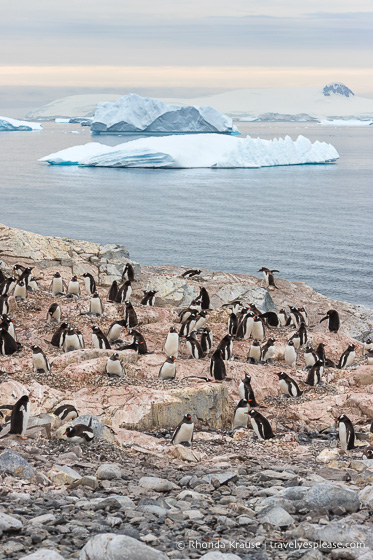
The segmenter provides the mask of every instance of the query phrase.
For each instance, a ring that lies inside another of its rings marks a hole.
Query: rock
[[[179,489],[179,486],[168,480],[156,477],[142,477],[139,481],[139,485],[144,488],[158,492],[167,492],[175,489]]]
[[[309,489],[304,498],[305,505],[310,509],[319,509],[324,508],[331,512],[338,511],[341,507],[348,512],[355,512],[359,510],[360,506],[360,502],[358,494],[354,491],[342,485],[336,485],[329,483],[320,483]]]
[[[332,521],[325,525],[313,524],[304,522],[292,533],[302,537],[312,541],[328,543],[334,543],[338,542],[343,543],[354,543],[356,549],[356,543],[366,543],[369,533],[369,527],[364,528],[363,526],[352,525],[351,523],[346,523],[342,521]]]
[[[338,449],[333,449],[325,448],[319,454],[316,458],[316,462],[328,463],[334,460],[339,458],[339,453]]]
[[[188,462],[198,462],[200,459],[200,455],[193,451],[191,448],[185,447],[182,445],[174,445],[168,450],[168,454],[173,458]]]
[[[237,481],[238,477],[237,473],[231,472],[226,472],[222,473],[215,473],[209,474],[204,476],[203,480],[204,480],[208,483],[212,483],[215,487],[219,487],[220,486],[228,483],[229,482],[233,482]],[[214,480],[218,481],[217,482],[217,486],[212,482]]]
[[[268,523],[275,526],[280,528],[287,527],[293,524],[294,520],[292,516],[286,511],[281,507],[275,507],[267,511],[265,515],[261,516],[259,519],[261,523]]]
[[[5,513],[0,512],[0,535],[2,531],[3,532],[17,530],[21,529],[23,527],[23,523],[19,520]]]
[[[362,489],[359,493],[359,498],[362,503],[363,504],[368,506],[373,509],[373,486],[366,486],[366,487]]]
[[[219,551],[211,551],[201,556],[199,560],[240,560],[240,558],[238,555],[230,553],[223,553]]]
[[[94,490],[95,489],[98,487],[98,481],[96,477],[95,476],[87,475],[85,477],[84,475],[80,481],[81,486],[85,486]]]
[[[97,503],[94,505],[93,509],[97,510],[98,509],[103,509],[107,507],[117,509],[135,509],[135,505],[133,501],[127,496],[112,495],[106,498],[98,499]]]
[[[22,560],[64,560],[64,559],[59,553],[55,551],[50,549],[42,548],[31,554],[23,557],[19,559]]]
[[[323,555],[319,550],[315,549],[306,553],[306,554],[302,556],[302,560],[323,560]]]
[[[79,560],[101,560],[105,557],[105,560],[145,560],[167,560],[167,556],[160,552],[131,537],[123,535],[117,535],[108,533],[97,535],[90,539],[80,552]]]
[[[29,524],[34,525],[52,525],[56,522],[56,518],[57,519],[55,515],[51,513],[47,514],[46,514],[39,516],[38,516],[29,520]]]
[[[118,464],[110,463],[105,463],[100,465],[95,474],[96,477],[100,480],[111,480],[119,478],[121,478],[121,469],[119,465]]]
[[[52,483],[59,485],[64,485],[73,483],[73,482],[82,478],[80,474],[76,471],[68,466],[54,465],[50,471],[48,472],[48,476]]]
[[[14,476],[30,480],[35,476],[35,472],[33,468],[23,457],[11,450],[7,449],[0,456],[0,472],[10,473]]]

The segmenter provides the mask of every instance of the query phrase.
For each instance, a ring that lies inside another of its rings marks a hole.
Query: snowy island
[[[38,123],[26,121],[22,121],[14,119],[7,117],[0,116],[0,132],[7,131],[29,131],[42,130],[42,126]]]

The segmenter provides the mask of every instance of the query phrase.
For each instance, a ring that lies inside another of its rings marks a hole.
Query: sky
[[[244,88],[321,86],[333,81],[342,81],[357,94],[373,93],[373,5],[371,0],[313,0],[307,3],[296,0],[192,0],[181,1],[125,0],[2,0],[1,5],[0,36],[0,96],[8,88],[29,88],[30,92],[37,88],[91,88],[106,91],[113,89],[167,90],[172,88],[188,91],[194,88],[207,91]]]

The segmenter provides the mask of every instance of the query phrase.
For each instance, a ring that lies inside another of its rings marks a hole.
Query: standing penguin
[[[123,301],[129,301],[132,293],[132,288],[131,281],[129,280],[122,285],[118,291],[117,296],[116,302],[119,303],[123,303]]]
[[[128,281],[132,282],[135,281],[135,274],[133,266],[129,263],[126,263],[122,275],[122,282]]]
[[[120,320],[111,324],[109,328],[106,336],[108,340],[111,344],[119,340],[119,337],[121,332],[126,326],[126,321],[124,320]]]
[[[0,327],[0,355],[12,355],[20,349],[20,346],[6,329]]]
[[[202,287],[200,287],[200,291],[199,295],[197,299],[201,301],[201,306],[202,310],[208,310],[210,307],[210,298],[206,288]]]
[[[164,347],[164,350],[167,356],[174,356],[176,359],[178,356],[179,340],[179,336],[174,327],[171,327],[169,330]]]
[[[254,318],[252,331],[251,334],[254,339],[261,341],[263,341],[263,340],[265,336],[265,330],[264,325],[261,319],[257,314]]]
[[[253,334],[254,320],[254,314],[248,311],[246,307],[241,310],[241,317],[239,320],[236,332],[236,339],[242,339],[246,340],[250,338],[250,336],[254,336]]]
[[[331,310],[327,311],[326,316],[321,319],[320,323],[328,319],[328,327],[330,332],[334,332],[337,333],[339,329],[340,325],[340,321],[338,312],[335,310]]]
[[[9,307],[8,294],[5,294],[0,296],[0,315],[8,314],[9,312]]]
[[[52,296],[59,296],[64,294],[65,289],[67,289],[67,287],[61,276],[60,272],[56,272],[53,277],[49,288],[51,292]]]
[[[213,354],[210,361],[210,373],[211,377],[213,377],[215,381],[223,381],[226,376],[226,370],[224,361],[222,357],[222,351],[218,348]]]
[[[93,326],[91,327],[92,331],[92,344],[93,348],[104,349],[111,349],[111,346],[109,342],[104,334],[98,326]]]
[[[53,321],[55,321],[59,323],[61,319],[61,309],[59,305],[60,304],[54,303],[49,307],[46,318],[47,323],[49,323]]]
[[[195,327],[193,328],[197,331],[198,331],[204,327],[207,321],[207,312],[202,310],[198,314],[197,312]]]
[[[351,420],[345,415],[343,414],[334,420],[338,423],[338,433],[341,446],[344,451],[354,449],[355,445],[355,434],[353,426]]]
[[[311,368],[309,372],[306,380],[305,383],[312,386],[315,386],[321,383],[321,380],[324,369],[324,365],[322,361],[321,360],[317,360],[313,366]]]
[[[50,343],[54,346],[60,348],[62,348],[68,327],[68,323],[67,322],[63,322],[55,332],[52,337],[52,339]]]
[[[285,348],[284,358],[286,363],[292,367],[296,367],[296,364],[297,356],[293,341],[290,339],[287,344]]]
[[[81,342],[77,332],[76,331],[73,327],[69,327],[71,328],[65,329],[65,335],[63,338],[63,351],[66,353],[71,351],[80,350],[81,348]]]
[[[248,401],[241,399],[237,405],[233,415],[232,422],[232,430],[240,428],[247,428],[248,424],[248,419],[249,421],[248,415],[250,407]]]
[[[1,295],[6,295],[4,294],[10,295],[14,289],[17,281],[15,277],[11,276],[13,277],[6,278],[4,282],[1,285],[1,287],[0,291]]]
[[[144,295],[141,301],[142,306],[143,305],[150,306],[154,306],[155,300],[155,296],[158,291],[154,290],[149,291],[143,290],[143,293]]]
[[[22,280],[18,280],[16,286],[15,284],[14,293],[14,297],[17,299],[21,299],[23,300],[27,298],[27,288],[25,282]]]
[[[237,331],[238,322],[236,314],[232,312],[229,317],[228,320],[228,333],[232,335],[235,335]]]
[[[87,293],[92,295],[96,293],[96,283],[94,277],[89,273],[85,272],[83,275],[85,287]]]
[[[30,413],[30,404],[28,396],[24,395],[17,401],[13,407],[11,415],[10,424],[10,429],[9,434],[13,434],[20,435],[23,439],[25,433],[27,429]]]
[[[273,273],[276,272],[280,272],[277,270],[271,270],[267,268],[263,267],[262,268],[258,270],[258,272],[262,272],[264,277],[265,285],[269,290],[271,286],[272,287],[278,290],[278,288],[275,284]]]
[[[172,379],[176,378],[176,363],[175,365],[176,358],[173,356],[169,356],[162,365],[159,371],[159,375],[158,377],[163,380]]]
[[[110,377],[116,376],[117,377],[123,376],[124,372],[124,369],[120,359],[119,355],[116,351],[112,356],[108,358],[105,368],[105,370],[106,374]]]
[[[298,310],[301,316],[303,321],[305,324],[305,326],[309,326],[309,320],[308,315],[304,307],[300,307]]]
[[[118,283],[115,279],[112,283],[107,297],[108,301],[112,302],[116,302],[117,301],[118,291]]]
[[[258,340],[253,340],[252,344],[251,344],[247,359],[251,362],[251,363],[256,364],[260,361],[261,357],[261,350],[260,341]]]
[[[318,357],[323,363],[325,367],[330,367],[334,368],[336,367],[333,361],[327,358],[326,357],[325,351],[325,347],[324,343],[320,342],[316,350],[316,353]]]
[[[191,445],[193,438],[194,423],[193,422],[190,414],[186,414],[183,419],[179,424],[176,429],[172,437],[171,443],[175,445],[180,444],[186,444]]]
[[[213,335],[211,330],[207,327],[206,327],[202,330],[201,339],[201,346],[204,353],[207,354],[209,353],[212,347],[213,341]]]
[[[194,330],[192,334],[187,337],[186,338],[186,345],[189,352],[192,358],[199,359],[203,359],[204,355],[202,348],[199,342],[195,337],[195,333]]]
[[[67,290],[67,294],[70,296],[80,297],[80,286],[76,275],[74,275],[69,282]]]
[[[102,316],[104,312],[104,309],[103,304],[99,296],[98,292],[94,292],[91,298],[90,297],[90,302],[89,313],[96,316]]]
[[[197,319],[197,311],[193,310],[195,311],[192,311],[188,318],[182,325],[179,332],[179,337],[187,337],[195,328],[196,323]]]
[[[124,319],[127,328],[132,328],[138,325],[138,322],[137,315],[134,308],[133,307],[132,303],[127,300],[123,303],[125,303],[125,308]]]
[[[299,327],[302,321],[302,316],[297,308],[293,306],[289,306],[290,318],[290,322],[289,320],[287,324],[296,328],[300,328]]]
[[[281,327],[283,327],[287,325],[288,319],[286,312],[284,309],[280,309],[278,316]]]
[[[248,414],[249,414],[251,422],[253,429],[259,440],[267,440],[275,437],[269,422],[265,417],[254,409],[251,409]]]
[[[262,361],[266,363],[273,360],[272,359],[275,353],[275,348],[274,343],[277,341],[273,338],[268,338],[267,342],[261,347],[261,361]]]
[[[289,396],[293,397],[297,397],[301,396],[303,392],[299,388],[296,382],[289,376],[285,372],[281,372],[277,374],[279,379],[279,385],[282,393]]]
[[[348,367],[352,365],[356,357],[355,346],[354,344],[350,344],[346,350],[344,351],[339,360],[338,366],[336,366],[340,369],[343,369]]]
[[[296,331],[291,337],[289,340],[291,340],[295,349],[299,349],[300,347],[300,335],[298,331]]]
[[[259,405],[256,401],[255,397],[254,392],[251,385],[251,378],[249,374],[245,373],[245,377],[244,378],[239,385],[238,389],[238,393],[241,399],[245,400],[249,403],[252,408],[254,407],[258,407]]]
[[[7,331],[10,335],[16,341],[17,339],[13,321],[8,315],[4,314],[3,314],[1,318],[2,320],[0,324],[0,328],[1,328]]]
[[[300,326],[298,330],[298,332],[300,340],[300,347],[303,347],[307,342],[307,331],[305,323],[302,321]]]
[[[228,360],[233,359],[233,336],[230,334],[226,334],[220,342],[217,348],[222,351],[222,356],[223,360]]]
[[[48,360],[46,356],[40,347],[36,345],[32,345],[33,357],[32,355],[33,363],[33,369],[35,373],[40,373],[38,372],[47,373],[50,371],[50,365]]]
[[[363,342],[363,355],[364,355],[369,353],[369,351],[373,350],[373,342],[371,338],[367,338],[366,341]]]

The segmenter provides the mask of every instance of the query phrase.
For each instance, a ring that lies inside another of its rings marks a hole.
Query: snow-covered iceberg
[[[180,107],[168,105],[156,99],[141,96],[131,93],[113,102],[98,103],[91,127],[92,134],[137,134],[137,133],[154,135],[159,134],[213,133],[232,134],[240,133],[231,118],[209,106],[184,106]]]
[[[322,126],[346,127],[355,127],[368,126],[373,124],[373,120],[367,120],[351,119],[347,120],[341,119],[335,119],[333,120],[321,120],[318,124]]]
[[[103,145],[99,143],[90,143],[69,148],[43,157],[39,161],[46,162],[56,165],[75,165],[105,167],[171,168],[249,168],[275,166],[307,164],[320,164],[333,162],[339,158],[339,154],[331,144],[317,141],[313,142],[300,135],[294,142],[289,136],[271,140],[250,137],[240,138],[215,134],[206,134],[197,136],[179,135],[143,138],[118,145],[114,147]]]
[[[7,117],[0,116],[0,131],[27,131],[42,130],[42,126],[38,123],[26,121],[22,121],[14,119]]]

